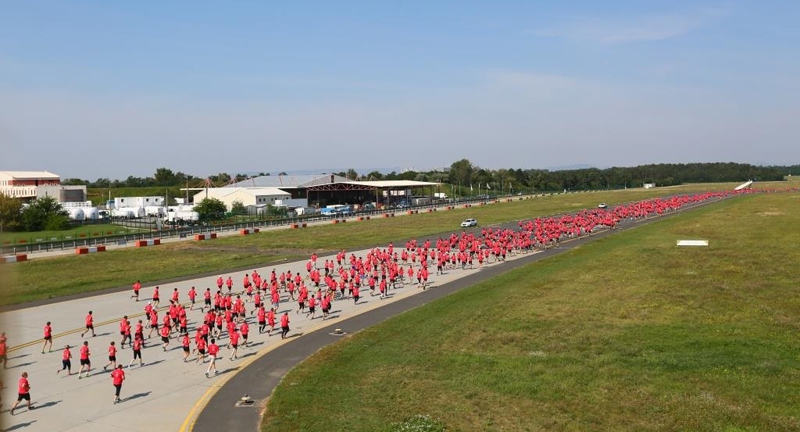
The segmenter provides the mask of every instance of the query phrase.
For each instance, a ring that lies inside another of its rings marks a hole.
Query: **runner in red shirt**
[[[92,334],[92,338],[96,336],[93,325],[93,315],[92,311],[89,311],[88,314],[85,319],[85,326],[86,330],[85,331],[81,333],[81,337],[83,338],[85,334],[89,332],[91,330]]]
[[[88,345],[88,341],[84,341],[83,345],[80,349],[80,359],[81,367],[78,373],[78,378],[81,379],[81,375],[85,368],[87,378],[91,369],[90,354],[89,346]]]
[[[241,334],[242,340],[241,346],[245,347],[247,345],[249,332],[249,326],[245,320],[240,326],[239,330]]]
[[[194,286],[192,286],[189,291],[188,294],[191,303],[190,310],[193,310],[194,304],[195,306],[195,301],[197,294],[196,290]]]
[[[169,345],[170,335],[170,328],[166,326],[162,326],[161,331],[161,339],[163,343],[163,344],[162,348],[165,353],[167,350],[167,346]]]
[[[68,375],[71,375],[71,360],[72,356],[69,345],[65,345],[65,347],[62,353],[62,369],[57,370],[57,375],[64,370],[68,370]]]
[[[196,363],[198,363],[202,360],[204,364],[205,362],[206,350],[206,344],[205,340],[201,337],[200,338],[196,338],[195,343],[196,341],[196,349],[198,353]]]
[[[160,302],[159,286],[155,286],[152,297],[153,308],[157,308]]]
[[[208,378],[211,371],[213,368],[215,376],[218,373],[216,367],[216,356],[219,351],[219,347],[215,343],[215,339],[211,339],[210,343],[208,347],[208,354],[210,358],[210,363],[205,375]]]
[[[132,286],[134,294],[130,297],[135,299],[138,303],[139,300],[139,292],[141,288],[141,284],[139,280],[137,280]]]
[[[7,369],[7,344],[6,339],[4,331],[1,338],[0,336],[0,361],[3,365],[3,369]]]
[[[114,341],[110,341],[110,345],[108,348],[108,355],[109,363],[103,367],[104,371],[107,370],[107,366],[112,366],[112,369],[115,369],[117,367],[116,360],[116,355],[117,349]]]
[[[120,402],[120,397],[119,397],[123,381],[125,380],[125,374],[123,370],[123,366],[120,365],[111,373],[112,383],[115,388],[115,397],[113,403],[116,404]]]
[[[274,309],[270,309],[270,310],[267,314],[267,321],[270,327],[269,331],[268,336],[271,336],[271,332],[274,330],[276,322],[275,310]]]
[[[43,336],[44,341],[41,353],[44,354],[45,347],[49,344],[49,347],[48,352],[52,351],[52,331],[51,322],[48,321],[44,327],[44,338]]]
[[[27,372],[23,372],[19,381],[18,386],[18,399],[12,407],[9,414],[14,415],[14,411],[18,405],[22,400],[26,400],[27,404],[27,407],[29,411],[33,409],[31,405],[30,396],[29,392],[31,387],[30,386],[27,378],[28,376]]]
[[[229,347],[233,350],[229,358],[231,361],[237,358],[238,348],[238,344],[240,336],[238,332],[234,326],[229,333],[229,342],[230,340]]]
[[[178,288],[174,288],[174,289],[171,300],[176,303],[179,303],[179,293]]]
[[[265,309],[262,304],[258,309],[257,318],[259,326],[259,334],[263,333],[264,330],[266,326],[266,313]]]
[[[141,368],[144,364],[142,358],[141,352],[143,345],[143,341],[138,339],[134,339],[132,346],[133,352],[133,357],[131,361],[128,366],[130,368],[135,361],[139,358],[139,365]]]
[[[184,353],[184,357],[182,361],[187,362],[188,357],[190,354],[190,339],[188,332],[183,335],[182,342],[182,346]]]
[[[287,312],[283,312],[285,313],[281,316],[281,327],[282,331],[281,338],[285,339],[288,334],[290,330],[289,325],[289,317]]]

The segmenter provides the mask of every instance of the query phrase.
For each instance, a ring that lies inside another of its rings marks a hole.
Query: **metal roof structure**
[[[322,174],[320,175],[276,176],[264,176],[256,177],[232,184],[223,188],[249,188],[272,187],[282,189],[306,189],[310,191],[332,191],[363,190],[392,189],[405,189],[440,185],[440,183],[405,180],[359,181],[352,180],[333,174]]]
[[[261,187],[290,188],[306,188],[326,184],[350,182],[347,178],[331,174],[322,174],[318,175],[296,175],[274,176],[262,176],[256,177],[232,184],[224,187],[235,187],[246,188]]]
[[[19,180],[34,180],[39,179],[58,180],[60,179],[59,175],[51,173],[47,171],[0,171],[0,175],[1,175],[10,179]]]

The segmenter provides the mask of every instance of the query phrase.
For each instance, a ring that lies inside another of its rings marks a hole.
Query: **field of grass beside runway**
[[[324,349],[287,374],[271,398],[262,430],[387,430],[388,425],[422,413],[442,421],[449,430],[800,430],[800,285],[797,272],[800,238],[800,197],[797,193],[754,196],[720,203],[585,245],[577,250],[522,268],[389,320]],[[709,239],[709,248],[676,248],[676,239]]]
[[[6,285],[0,294],[0,304],[15,304],[130,285],[137,279],[145,283],[211,272],[224,273],[231,269],[259,266],[294,258],[308,256],[314,251],[351,250],[401,239],[454,231],[465,217],[475,217],[484,225],[596,207],[601,202],[611,204],[646,199],[652,197],[712,190],[732,189],[733,184],[702,184],[650,190],[638,189],[547,196],[457,210],[384,219],[380,218],[362,222],[351,221],[345,224],[313,226],[306,229],[266,231],[256,235],[227,237],[203,242],[188,241],[141,249],[128,249],[109,251],[104,253],[34,260],[13,264],[7,269],[8,276]],[[781,183],[775,183],[775,187],[787,187]]]
[[[137,233],[141,232],[141,230],[112,224],[95,224],[75,227],[67,230],[53,231],[23,232],[6,232],[0,233],[0,241],[4,246],[25,245],[37,244],[43,242],[67,240],[80,240],[89,239],[111,235]]]

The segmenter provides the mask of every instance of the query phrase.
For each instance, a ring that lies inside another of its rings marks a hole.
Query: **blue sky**
[[[759,164],[800,164],[800,52],[800,1],[691,2],[687,1],[446,1],[192,2],[0,1],[0,142],[6,155],[0,169],[49,170],[64,176],[92,179],[151,175],[160,165],[199,176],[219,173],[386,167],[425,169],[446,166],[464,157],[485,168],[541,168],[570,165],[627,166],[650,163],[731,161]]]

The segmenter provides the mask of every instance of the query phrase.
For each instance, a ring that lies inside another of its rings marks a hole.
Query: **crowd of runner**
[[[142,351],[160,346],[164,352],[180,346],[181,358],[184,363],[205,364],[205,377],[218,374],[216,366],[221,348],[225,347],[230,362],[239,358],[239,351],[252,343],[251,325],[256,326],[258,338],[280,335],[282,339],[290,338],[292,316],[302,315],[310,319],[327,319],[338,311],[333,310],[335,301],[353,301],[356,306],[365,295],[387,298],[391,290],[411,285],[423,291],[430,286],[432,278],[452,271],[473,269],[505,260],[508,256],[550,247],[560,242],[602,229],[613,229],[622,221],[661,215],[689,205],[751,191],[719,192],[654,199],[603,209],[585,210],[577,213],[520,222],[517,229],[493,228],[455,232],[434,241],[412,239],[399,248],[390,243],[386,247],[370,249],[361,257],[343,250],[323,262],[313,253],[306,262],[305,273],[273,270],[263,275],[254,269],[237,282],[230,276],[219,276],[214,286],[201,289],[173,287],[166,306],[161,306],[160,288],[156,286],[141,311],[142,318],[132,321],[127,315],[119,320],[119,342],[110,340],[105,348],[108,362],[103,362],[115,389],[114,403],[119,403],[122,384],[125,379],[124,362],[118,362],[119,350],[130,348],[131,352],[127,368],[146,366]],[[89,340],[96,337],[93,310],[84,317],[84,330],[77,345],[65,344],[61,350],[61,364],[55,375],[73,376],[72,351],[76,347],[80,362],[77,379],[89,378],[94,354],[90,349]],[[10,413],[24,400],[31,409],[28,376],[24,371],[19,381],[18,398]],[[44,324],[42,353],[52,351],[53,328],[50,323]],[[0,335],[0,364],[7,367],[7,347],[6,334]],[[131,298],[139,303],[142,286],[138,280],[133,284]]]

